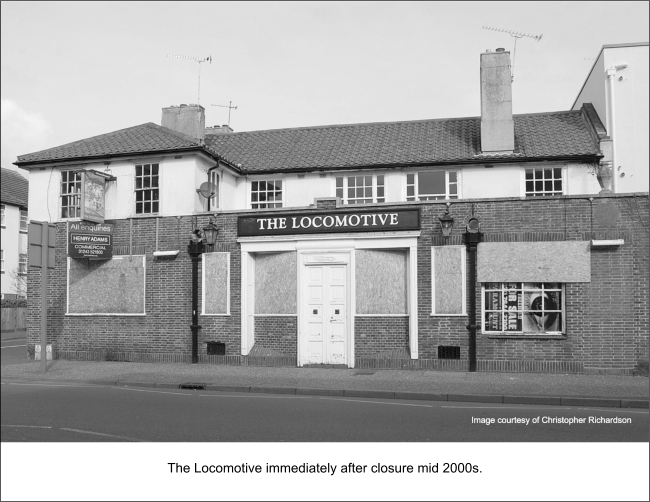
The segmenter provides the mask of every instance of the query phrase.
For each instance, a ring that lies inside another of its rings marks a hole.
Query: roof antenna
[[[518,39],[525,37],[532,38],[539,42],[542,38],[543,34],[538,35],[534,35],[497,28],[487,26],[483,26],[483,29],[489,30],[506,33],[515,38],[513,54],[513,58],[511,68],[511,81],[514,81],[514,70],[516,51],[516,44]]]
[[[229,109],[228,114],[228,127],[230,127],[230,118],[231,110],[233,109],[237,110],[237,106],[232,107],[232,101],[229,101],[229,105],[223,105],[215,104],[211,104],[211,106],[224,107],[228,108]]]
[[[190,59],[195,61],[199,63],[198,84],[198,103],[200,106],[200,74],[201,68],[200,63],[208,61],[211,65],[212,58],[211,56],[205,57],[184,56],[182,55],[169,55],[168,53],[167,57],[177,58]]]

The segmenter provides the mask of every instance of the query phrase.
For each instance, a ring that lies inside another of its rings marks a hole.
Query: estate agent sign
[[[344,232],[369,232],[415,230],[420,230],[419,209],[393,210],[376,211],[315,212],[278,214],[271,214],[255,216],[238,217],[238,236],[260,236],[296,234],[306,234]]]
[[[84,222],[68,222],[68,256],[74,258],[110,259],[112,257],[113,247],[112,242],[113,224],[96,224]]]

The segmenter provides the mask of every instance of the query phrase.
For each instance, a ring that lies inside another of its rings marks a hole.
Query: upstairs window
[[[336,177],[336,197],[340,198],[344,204],[364,204],[385,202],[385,186],[384,175],[356,175],[352,176],[344,176]]]
[[[154,163],[150,164],[139,164],[135,166],[135,210],[136,214],[154,214],[159,212],[159,164]]]
[[[0,225],[4,227],[5,225],[5,205],[0,205]]]
[[[26,210],[20,210],[20,231],[27,232],[28,228],[28,211]]]
[[[414,173],[407,173],[407,201],[422,201],[435,200],[458,199],[458,171],[423,171]]]
[[[257,209],[276,208],[283,207],[283,202],[282,180],[278,179],[269,180],[252,181],[251,186],[251,209]]]
[[[76,218],[80,217],[81,172],[77,171],[61,171],[61,218]]]
[[[219,208],[219,186],[220,178],[218,170],[214,170],[209,172],[208,176],[208,180],[212,185],[214,191],[214,195],[209,199],[209,206],[210,210],[217,209]]]
[[[28,259],[28,255],[26,254],[20,254],[19,257],[19,269],[18,271],[19,275],[26,275],[27,273]]]
[[[527,168],[525,172],[525,193],[526,197],[563,195],[563,189],[562,168]]]

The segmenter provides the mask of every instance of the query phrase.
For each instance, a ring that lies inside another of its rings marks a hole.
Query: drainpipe
[[[476,258],[477,252],[477,246],[483,237],[480,231],[480,224],[478,218],[471,218],[467,224],[466,231],[463,235],[467,249],[469,261],[469,283],[470,287],[469,296],[469,324],[466,326],[469,332],[469,372],[475,372],[477,368],[476,341],[476,333],[478,328],[476,316],[476,274],[477,262]]]
[[[613,170],[612,187],[612,192],[617,193],[618,166],[616,160],[615,122],[615,94],[614,89],[615,79],[617,71],[627,68],[628,64],[620,64],[606,70],[607,81],[607,131],[609,136],[612,141],[612,166]]]

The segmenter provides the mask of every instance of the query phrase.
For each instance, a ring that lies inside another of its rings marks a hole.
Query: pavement
[[[1,381],[43,381],[53,383],[81,383],[91,385],[110,385],[169,389],[190,388],[212,391],[342,396],[368,398],[501,403],[570,406],[584,406],[649,409],[649,382],[647,376],[585,375],[563,374],[458,372],[443,371],[293,368],[166,363],[103,362],[57,360],[48,362],[47,372],[42,373],[40,360],[1,366]]]

